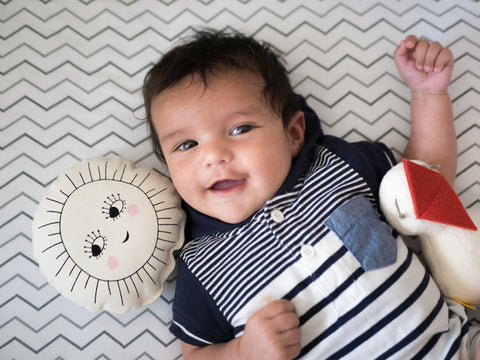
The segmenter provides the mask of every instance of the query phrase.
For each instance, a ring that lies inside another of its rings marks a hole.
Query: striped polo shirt
[[[185,342],[200,346],[226,341],[241,335],[248,318],[271,300],[283,298],[292,301],[299,316],[302,335],[302,358],[321,359],[349,358],[354,359],[377,359],[387,358],[408,359],[429,357],[435,359],[458,358],[459,343],[467,330],[465,322],[449,322],[449,311],[437,287],[415,255],[399,240],[392,238],[385,224],[378,219],[375,208],[375,197],[365,180],[345,161],[326,147],[318,146],[313,151],[315,160],[291,190],[272,199],[245,224],[232,230],[203,236],[190,243],[182,254],[174,306],[174,321],[171,327],[172,332]],[[355,247],[354,237],[362,244]]]
[[[465,318],[451,313],[438,288],[417,258],[402,241],[392,236],[387,225],[379,219],[377,206],[378,186],[384,174],[394,163],[393,155],[383,144],[366,142],[351,144],[331,136],[321,136],[319,141],[308,148],[308,161],[305,169],[289,186],[285,187],[261,209],[246,221],[236,226],[214,227],[188,244],[181,254],[170,331],[186,343],[199,346],[228,341],[242,334],[248,318],[273,299],[287,299],[293,302],[300,320],[302,349],[300,357],[306,359],[420,359],[425,358],[438,359],[461,358],[460,343],[464,344],[468,328]]]

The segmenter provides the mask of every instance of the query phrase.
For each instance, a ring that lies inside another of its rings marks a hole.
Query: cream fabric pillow
[[[185,217],[180,207],[180,200],[170,180],[152,169],[136,168],[132,162],[121,158],[108,158],[100,157],[85,160],[76,164],[58,177],[50,191],[40,202],[33,221],[33,249],[41,270],[51,284],[66,297],[75,303],[92,311],[106,310],[118,313],[123,313],[151,303],[160,296],[164,282],[175,266],[173,251],[183,246]]]

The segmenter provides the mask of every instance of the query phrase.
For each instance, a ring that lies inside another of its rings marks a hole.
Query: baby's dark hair
[[[256,40],[251,37],[235,32],[218,31],[207,29],[196,32],[187,42],[177,46],[165,54],[146,75],[143,87],[143,94],[146,116],[149,126],[149,131],[154,153],[160,160],[164,160],[160,143],[151,118],[151,106],[154,98],[166,90],[175,85],[187,76],[197,74],[201,77],[206,88],[209,75],[215,75],[215,71],[227,71],[231,69],[245,69],[259,74],[265,80],[265,87],[263,91],[267,104],[281,117],[285,128],[294,114],[299,108],[298,100],[292,88],[285,68],[280,58],[268,44]]]

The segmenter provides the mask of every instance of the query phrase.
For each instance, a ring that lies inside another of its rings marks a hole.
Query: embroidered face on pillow
[[[33,221],[33,240],[34,254],[41,270],[51,284],[65,296],[77,304],[91,311],[106,310],[121,313],[152,303],[161,293],[164,282],[174,267],[173,251],[180,248],[183,243],[184,214],[180,207],[180,200],[169,179],[149,169],[137,168],[130,161],[123,159],[94,158],[80,162],[58,177],[51,190],[40,202]]]

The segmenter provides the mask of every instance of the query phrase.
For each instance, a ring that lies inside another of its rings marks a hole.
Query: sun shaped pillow
[[[183,245],[185,216],[180,207],[180,200],[170,180],[152,169],[136,168],[132,162],[121,158],[108,158],[100,157],[85,160],[76,164],[58,177],[50,191],[40,202],[34,217],[32,238],[34,253],[41,270],[49,282],[63,295],[77,304],[91,311],[107,310],[118,313],[123,313],[151,303],[160,296],[164,282],[175,266],[173,252]]]

